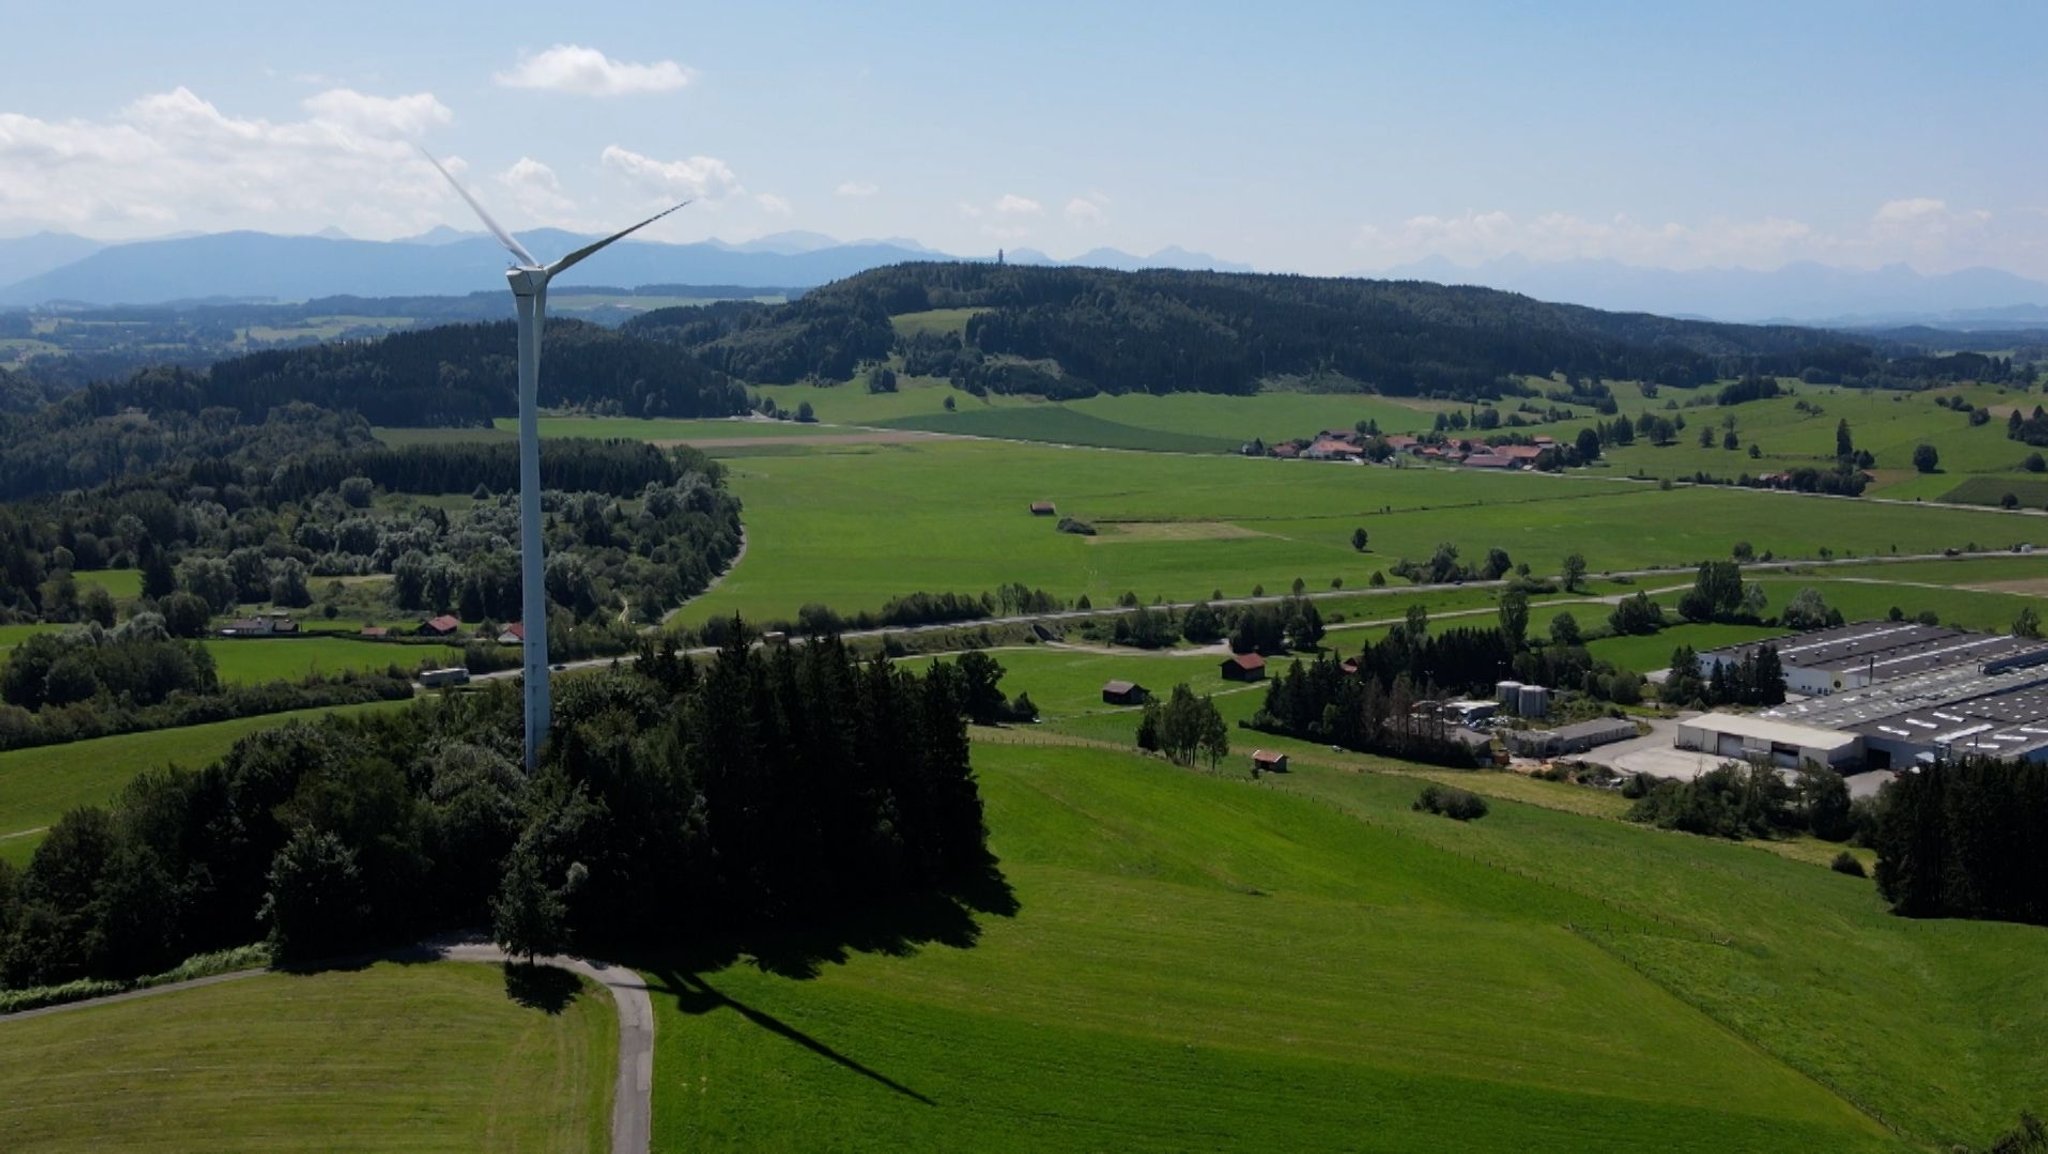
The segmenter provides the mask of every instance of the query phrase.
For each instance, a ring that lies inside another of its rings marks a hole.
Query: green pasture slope
[[[222,756],[241,736],[296,720],[310,720],[328,712],[349,713],[396,708],[403,703],[376,703],[333,710],[305,710],[160,731],[122,735],[72,743],[0,752],[0,859],[25,866],[44,830],[71,808],[108,803],[136,774],[172,763],[194,769]]]
[[[500,968],[476,964],[436,963],[301,975],[268,975],[21,1021],[0,1020],[0,1147],[12,1151],[259,1151],[301,1149],[369,1151],[606,1150],[617,1049],[617,1018],[608,996],[586,982],[559,1012],[521,1005],[508,997]]]
[[[361,641],[348,638],[318,635],[288,638],[211,639],[204,643],[215,660],[218,675],[224,683],[255,684],[279,680],[298,681],[314,674],[332,675],[345,671],[381,671],[394,664],[409,671],[427,665],[437,667],[462,664],[464,654],[460,648],[446,645],[403,644]]]
[[[2026,538],[2036,526],[2000,512],[1812,498],[1718,487],[1659,487],[1626,481],[1423,469],[1368,469],[1343,465],[952,441],[922,444],[845,446],[732,462],[730,484],[745,504],[748,554],[717,589],[685,609],[688,624],[740,610],[749,617],[789,617],[810,601],[853,612],[917,590],[979,592],[1011,580],[1103,604],[1126,591],[1173,600],[1287,590],[1297,576],[1315,590],[1340,577],[1353,590],[1403,556],[1425,560],[1445,540],[1475,561],[1497,546],[1541,572],[1555,572],[1567,552],[1582,552],[1594,573],[1727,557],[1737,539],[1782,558],[1929,552],[1970,543],[1999,548]],[[1094,539],[1056,532],[1053,521],[1027,512],[1040,499],[1103,530]],[[1371,552],[1354,552],[1349,537],[1358,526],[1369,531]]]
[[[975,751],[993,842],[1015,909],[991,901],[969,922],[926,909],[866,918],[835,933],[733,959],[719,951],[648,967],[656,1002],[655,1149],[800,1148],[828,1137],[833,1149],[1282,1149],[1596,1151],[1891,1150],[1986,1139],[2010,1123],[2048,1072],[2048,936],[2036,928],[1901,922],[1881,914],[1870,885],[1781,857],[1503,801],[1471,827],[1409,811],[1417,780],[1306,768],[1286,780],[1249,783],[1237,758],[1227,780],[1112,751],[978,741]],[[1904,1130],[1897,1138],[1849,1097]]]

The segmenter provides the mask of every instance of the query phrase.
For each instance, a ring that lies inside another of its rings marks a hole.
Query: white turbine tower
[[[522,545],[524,716],[524,758],[529,773],[536,768],[539,750],[547,734],[551,712],[544,571],[537,408],[539,365],[547,286],[551,278],[602,249],[690,203],[686,200],[630,227],[543,265],[489,215],[479,202],[438,161],[422,152],[518,262],[506,272],[517,309],[520,509]]]

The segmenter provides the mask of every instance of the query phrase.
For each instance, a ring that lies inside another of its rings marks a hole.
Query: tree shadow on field
[[[529,964],[508,961],[502,965],[506,995],[514,1002],[525,1007],[539,1010],[550,1015],[558,1015],[565,1011],[582,990],[582,980],[577,974],[554,966]]]
[[[856,910],[815,918],[802,925],[768,924],[702,941],[634,964],[652,977],[650,992],[673,996],[680,1011],[693,1016],[729,1009],[754,1024],[901,1095],[927,1105],[935,1104],[927,1096],[899,1083],[773,1015],[740,1002],[713,986],[705,975],[748,962],[762,972],[797,981],[817,978],[827,964],[844,965],[855,952],[907,958],[930,944],[969,950],[980,942],[982,916],[1015,917],[1022,905],[992,857],[981,867],[939,889],[895,898]]]

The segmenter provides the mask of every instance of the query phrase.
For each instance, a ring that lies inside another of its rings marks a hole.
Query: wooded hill
[[[1795,376],[1812,368],[1846,381],[1870,374],[1885,358],[1874,346],[1820,330],[1707,323],[1546,303],[1508,292],[1416,282],[1155,270],[1138,272],[965,263],[910,263],[871,271],[824,287],[782,306],[724,305],[656,310],[626,323],[625,332],[673,341],[730,376],[758,383],[848,379],[862,363],[900,352],[910,373],[948,376],[964,387],[1068,397],[1107,391],[1252,393],[1269,377],[1338,374],[1389,395],[1495,396],[1513,390],[1515,375],[1556,373],[1687,386],[1753,371]],[[897,336],[890,316],[951,307],[979,309],[960,334]]]

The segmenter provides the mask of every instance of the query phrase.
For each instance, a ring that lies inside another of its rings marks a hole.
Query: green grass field
[[[979,915],[974,932],[924,930],[934,919],[878,917],[847,929],[853,939],[897,944],[826,956],[814,974],[787,958],[647,966],[657,987],[656,1148],[666,1150],[788,1148],[831,1134],[834,1149],[1884,1150],[1984,1139],[2010,1123],[2048,1071],[2048,938],[2037,928],[1902,922],[1880,913],[1869,884],[1782,857],[1504,801],[1471,827],[1409,812],[1416,779],[1310,768],[1263,784],[1197,774],[1110,751],[977,742],[976,753],[995,848],[1018,909]],[[1844,1094],[1906,1130],[1901,1142]]]
[[[920,335],[949,335],[963,333],[970,318],[986,309],[978,308],[951,308],[901,314],[891,317],[891,325],[899,339]]]
[[[1953,503],[2002,506],[2005,497],[2011,495],[2019,508],[2040,509],[2048,505],[2048,481],[2038,477],[2022,478],[2006,476],[1975,476],[1967,479],[1942,495],[1940,500]]]
[[[0,1146],[10,1151],[267,1151],[287,1148],[360,1151],[605,1150],[617,1049],[617,1020],[608,996],[586,983],[559,1013],[523,1006],[508,997],[500,968],[477,964],[387,965],[305,976],[269,975],[23,1021],[0,1021]]]
[[[307,636],[298,638],[215,639],[204,642],[215,661],[219,677],[224,683],[249,684],[280,680],[297,681],[316,673],[329,675],[350,670],[382,670],[394,664],[411,671],[425,664],[436,667],[462,664],[464,654],[460,648],[446,645],[375,643],[340,637]]]
[[[1594,658],[1613,662],[1617,667],[1643,673],[1668,668],[1673,650],[1682,645],[1688,645],[1701,652],[1711,649],[1779,636],[1787,632],[1782,629],[1755,626],[1708,624],[1681,624],[1668,627],[1658,634],[1607,637],[1590,642],[1587,647]],[[1582,628],[1604,623],[1604,613],[1596,617],[1580,617]]]
[[[141,571],[136,569],[111,569],[75,573],[75,580],[80,586],[95,585],[105,588],[117,602],[133,601],[141,596]]]
[[[1124,424],[1059,404],[992,408],[966,407],[957,412],[895,418],[881,422],[886,427],[1015,440],[1096,447],[1184,453],[1226,453],[1236,450],[1243,442],[1232,439],[1145,428]]]
[[[1843,556],[1930,552],[1971,542],[2001,548],[2021,526],[2005,514],[1801,497],[1715,487],[1659,487],[1621,481],[1419,469],[1376,469],[1219,456],[1210,458],[976,442],[851,446],[732,462],[732,486],[745,503],[749,553],[718,588],[683,611],[686,624],[738,610],[751,617],[790,617],[803,603],[820,602],[845,612],[877,608],[890,597],[920,590],[979,592],[1013,580],[1101,604],[1125,591],[1173,599],[1286,590],[1297,576],[1314,590],[1337,578],[1353,589],[1403,556],[1424,560],[1444,540],[1475,561],[1496,546],[1543,572],[1555,572],[1566,552],[1583,551],[1594,573],[1725,557],[1738,538],[1782,558],[1813,556],[1824,546]],[[1041,498],[1107,531],[1092,539],[1061,533],[1026,509]],[[1368,528],[1373,552],[1356,554],[1348,542],[1354,527]]]
[[[109,803],[136,774],[171,763],[194,769],[222,756],[241,736],[299,719],[312,719],[330,711],[307,710],[159,731],[122,735],[66,744],[0,752],[0,859],[25,865],[44,830],[71,808]],[[403,703],[374,703],[330,712],[348,713],[395,708]]]

